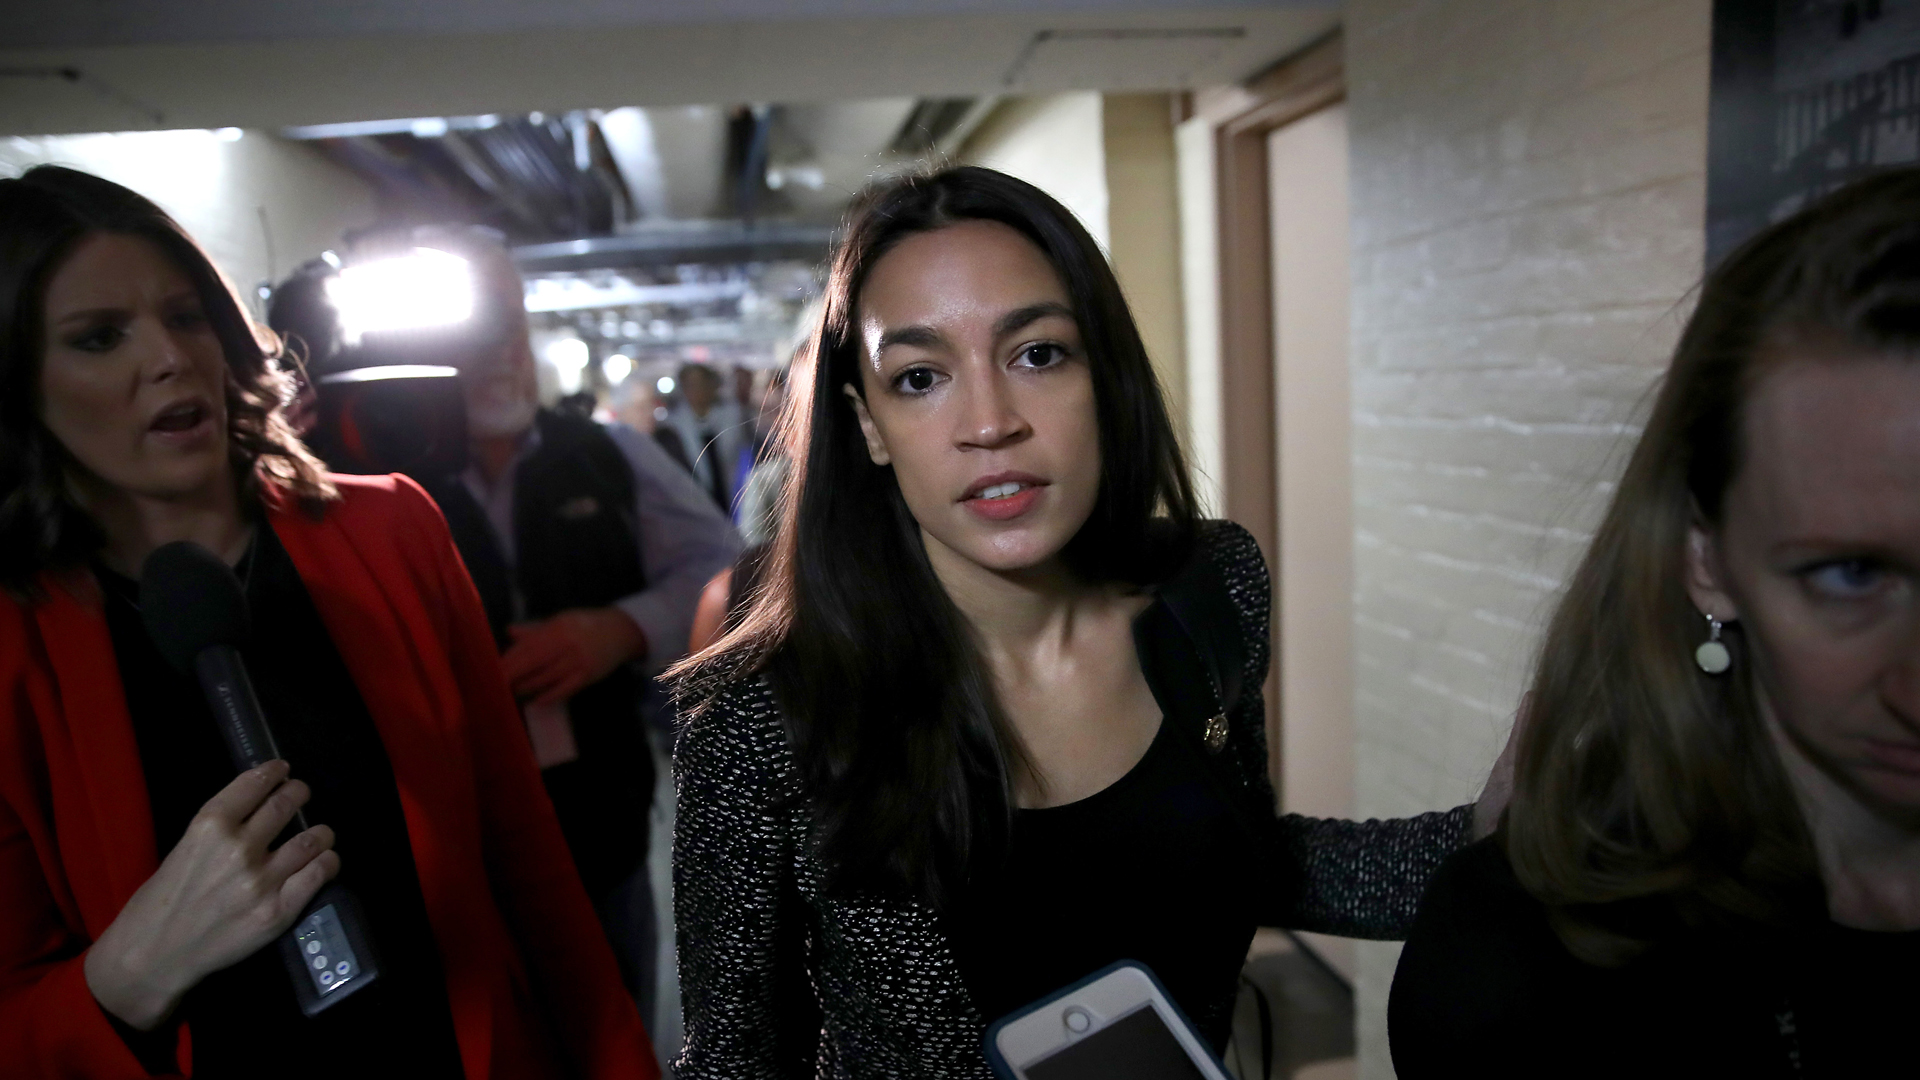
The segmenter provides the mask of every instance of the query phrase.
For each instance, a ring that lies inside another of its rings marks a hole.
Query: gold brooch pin
[[[1224,712],[1210,717],[1206,724],[1204,735],[1204,742],[1210,752],[1219,752],[1224,746],[1228,736],[1228,719]]]

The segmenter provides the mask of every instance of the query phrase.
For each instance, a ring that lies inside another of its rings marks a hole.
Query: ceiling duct
[[[373,180],[387,202],[389,217],[489,224],[522,242],[607,234],[640,214],[611,146],[591,115],[581,112],[560,116],[418,118],[285,129],[286,136],[311,142],[317,149]]]
[[[974,110],[977,99],[969,97],[923,99],[917,102],[888,147],[890,153],[906,156],[919,156],[943,145],[948,137]]]
[[[727,173],[731,181],[729,207],[733,214],[750,222],[759,214],[763,195],[768,191],[767,172],[774,117],[773,107],[766,105],[741,106],[730,116],[727,141]]]
[[[1214,63],[1232,45],[1248,36],[1245,26],[1216,27],[1137,27],[1049,29],[1036,32],[1005,72],[1000,82],[1010,91],[1031,90],[1029,76],[1036,68],[1056,78],[1065,77],[1071,85],[1101,86],[1100,74],[1119,66],[1123,69],[1143,67],[1151,63],[1170,64],[1179,71],[1177,83],[1189,86],[1194,72]],[[1045,58],[1042,64],[1034,65],[1035,58]]]

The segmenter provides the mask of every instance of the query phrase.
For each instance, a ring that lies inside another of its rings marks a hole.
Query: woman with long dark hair
[[[0,182],[0,1062],[9,1077],[326,1076],[375,1072],[437,1077],[655,1077],[658,1070],[553,818],[477,598],[434,505],[404,477],[329,477],[297,439],[282,414],[291,389],[270,334],[256,329],[219,271],[172,219],[135,192],[84,173],[46,166]],[[173,541],[193,541],[236,568],[255,634],[241,649],[283,759],[235,775],[227,747],[194,679],[171,668],[147,633],[139,578],[149,553]],[[303,1015],[274,941],[336,874],[358,896],[377,958],[377,977],[312,1018]],[[289,828],[303,807],[312,827]]]
[[[983,1075],[983,1024],[1122,957],[1145,961],[1217,1046],[1225,1041],[1239,968],[1257,924],[1388,939],[1403,934],[1429,873],[1466,835],[1471,810],[1366,824],[1275,816],[1259,692],[1268,662],[1269,580],[1252,537],[1232,524],[1200,521],[1160,390],[1119,287],[1101,252],[1067,210],[1031,185],[989,170],[965,167],[884,183],[858,203],[832,263],[820,324],[792,368],[783,440],[791,464],[779,529],[745,610],[721,640],[676,671],[686,723],[677,748],[676,900],[687,1039],[679,1077]]]
[[[1393,1053],[1401,1077],[1476,1076],[1911,1076],[1920,953],[1920,346],[1920,170],[1904,169],[1843,189],[1754,237],[1709,274],[1610,506],[1550,625],[1536,666],[1509,807],[1496,836],[1465,849],[1440,872],[1401,960],[1389,1006]]]

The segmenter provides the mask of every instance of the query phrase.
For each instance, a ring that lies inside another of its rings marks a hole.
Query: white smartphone
[[[987,1031],[984,1041],[988,1059],[1003,1080],[1231,1080],[1208,1046],[1146,966],[1136,961],[1120,961],[1061,991],[997,1021]]]

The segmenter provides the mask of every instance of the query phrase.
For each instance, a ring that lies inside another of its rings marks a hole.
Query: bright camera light
[[[386,365],[353,369],[320,377],[318,383],[330,385],[401,379],[436,378],[450,378],[458,375],[458,370],[454,367],[434,365]]]
[[[581,389],[583,373],[590,360],[590,350],[586,342],[577,337],[562,337],[551,342],[544,348],[544,356],[556,369],[562,394],[571,394]]]
[[[606,358],[602,364],[602,371],[609,385],[616,385],[622,382],[632,373],[634,365],[631,358],[621,353],[615,353]]]
[[[663,395],[668,395],[674,392],[676,383],[673,377],[669,376],[662,376],[657,380],[656,387],[659,393]]]
[[[444,251],[417,247],[411,254],[348,267],[327,281],[326,293],[340,315],[343,329],[349,340],[358,340],[364,333],[442,326],[464,321],[473,315],[474,283],[468,261]]]

